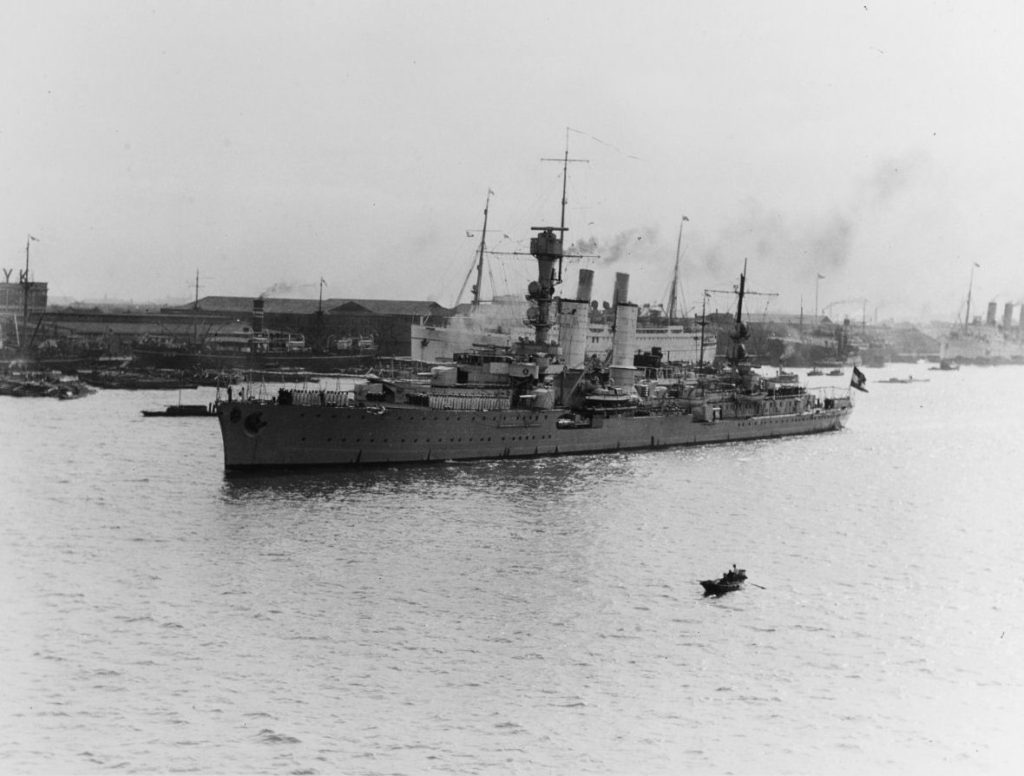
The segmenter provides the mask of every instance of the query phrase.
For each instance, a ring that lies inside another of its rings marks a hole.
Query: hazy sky
[[[596,269],[595,294],[608,299],[616,270],[630,272],[633,302],[665,301],[683,214],[683,291],[689,306],[699,304],[701,288],[730,288],[747,258],[751,288],[780,295],[756,299],[753,308],[788,311],[819,306],[880,317],[957,317],[975,261],[974,306],[1024,300],[1024,6],[1017,2],[664,0],[369,2],[120,0],[0,2],[0,267],[24,268],[26,235],[32,233],[32,275],[49,282],[51,297],[157,299],[189,296],[198,269],[202,294],[316,296],[321,276],[330,297],[432,299],[450,305],[472,263],[487,190],[493,188],[488,245],[496,251],[525,250],[533,225],[558,224],[562,167],[541,158],[572,154],[568,183],[567,236],[601,257],[567,265],[565,293],[574,294],[579,265]],[[532,260],[501,255],[491,269],[499,293],[520,292]]]

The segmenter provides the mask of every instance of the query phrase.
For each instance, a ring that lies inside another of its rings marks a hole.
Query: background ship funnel
[[[587,269],[579,269],[578,288],[576,298],[579,301],[590,302],[592,295],[592,291],[594,275],[593,270]]]
[[[628,301],[629,275],[625,273],[616,273],[615,280],[615,284],[613,298],[613,305],[626,304]]]

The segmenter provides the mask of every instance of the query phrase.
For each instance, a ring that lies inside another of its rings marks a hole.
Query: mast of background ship
[[[490,196],[493,194],[492,190],[488,189],[484,212],[484,217],[478,258],[476,283],[473,287],[472,307],[477,308],[480,304],[480,297],[482,286],[482,276],[484,257],[486,245],[486,238]]]
[[[709,292],[705,290],[703,297],[701,318],[699,322],[700,330],[700,342],[698,368],[698,372],[703,372],[704,364],[705,340],[705,328],[707,324],[706,313],[706,303]]]
[[[679,283],[679,268],[683,223],[689,220],[684,214],[681,220],[678,237],[674,271],[669,300],[668,321],[669,325],[672,325],[677,312],[678,300],[677,294]]]
[[[314,347],[319,351],[323,350],[325,345],[324,328],[324,316],[322,303],[323,301],[323,289],[326,284],[325,279],[321,275],[319,284],[318,301],[318,306],[315,321]]]
[[[981,266],[975,262],[971,267],[969,287],[967,298],[966,307],[964,326],[964,330],[967,331],[970,321],[970,309],[972,292],[974,268]]]
[[[487,224],[490,198],[493,194],[493,190],[489,189],[487,195],[484,213],[484,220],[477,260],[475,264],[477,279],[476,283],[472,288],[472,307],[477,308],[480,303],[480,296],[482,288],[482,275],[486,241]],[[456,298],[454,307],[458,307],[466,287],[473,273],[474,265],[471,265]],[[471,236],[471,231],[467,229],[467,236]]]
[[[195,290],[193,310],[193,347],[198,349],[198,323],[197,319],[198,313],[199,283],[199,272],[197,268],[195,279]]]
[[[18,344],[20,350],[27,350],[30,345],[28,335],[28,319],[29,297],[30,288],[33,285],[29,279],[29,270],[30,242],[39,240],[33,236],[28,234],[26,242],[26,266],[21,281],[23,293],[23,320],[22,331],[19,335],[19,340]]]

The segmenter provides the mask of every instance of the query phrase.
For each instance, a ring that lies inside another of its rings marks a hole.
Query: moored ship
[[[529,246],[539,272],[528,288],[534,337],[506,347],[478,348],[456,354],[452,364],[434,366],[427,377],[400,381],[372,380],[356,385],[352,391],[280,390],[273,399],[249,398],[221,403],[219,417],[226,469],[298,466],[343,466],[556,455],[644,449],[817,433],[841,429],[854,408],[849,388],[808,390],[798,385],[780,385],[761,378],[747,362],[744,343],[749,334],[742,315],[747,269],[740,275],[736,316],[727,361],[711,374],[705,369],[637,379],[634,363],[637,306],[618,298],[615,307],[615,335],[609,361],[586,357],[589,301],[554,296],[562,273],[564,214],[561,226],[536,227]],[[558,339],[549,338],[557,323]]]
[[[1013,324],[1013,302],[1005,303],[1001,325],[996,321],[997,302],[989,301],[985,321],[971,319],[971,302],[973,289],[974,271],[979,265],[975,262],[971,268],[970,280],[966,300],[966,308],[963,325],[952,328],[940,342],[940,363],[963,363],[983,365],[994,365],[1024,362],[1024,306],[1017,324]]]
[[[502,296],[488,303],[474,305],[469,313],[450,317],[439,325],[420,323],[410,325],[410,336],[412,360],[438,363],[453,361],[455,354],[479,346],[510,347],[517,339],[532,334],[529,322],[524,319],[530,307],[512,296]],[[716,347],[715,335],[707,332],[702,339],[700,332],[671,318],[664,318],[656,322],[639,320],[636,335],[636,348],[645,353],[659,348],[668,361],[697,363],[701,357],[701,352],[714,354]],[[586,351],[588,356],[603,358],[611,351],[614,333],[614,325],[591,321],[588,325]],[[580,270],[578,300],[588,295],[591,270]]]
[[[975,321],[950,330],[941,342],[940,357],[941,362],[989,365],[1024,363],[1024,323],[1013,324],[1013,302],[1005,303],[1002,323],[996,322],[996,303],[989,303],[985,322]]]
[[[532,336],[532,325],[528,318],[530,307],[519,295],[495,296],[490,303],[482,302],[481,293],[487,231],[488,198],[475,269],[477,280],[472,287],[473,297],[468,312],[451,316],[439,324],[417,323],[410,327],[411,359],[422,362],[449,362],[458,353],[477,346],[509,347],[519,338]],[[665,317],[656,311],[651,314],[637,316],[636,345],[641,352],[660,351],[668,361],[678,363],[696,363],[703,359],[703,353],[714,353],[716,349],[715,335],[697,324],[685,321],[678,314],[680,249],[682,242],[682,225],[680,231],[667,313]],[[607,321],[598,312],[598,303],[591,300],[594,271],[587,269],[580,269],[576,300],[589,301],[595,313],[587,312],[589,322],[585,348],[588,356],[607,357],[613,347],[614,319]],[[615,297],[619,298],[624,275],[616,278]]]

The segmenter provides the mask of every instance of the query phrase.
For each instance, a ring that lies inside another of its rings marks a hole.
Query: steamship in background
[[[475,301],[467,313],[454,315],[436,324],[416,323],[411,326],[411,351],[413,360],[431,363],[450,362],[456,354],[476,346],[509,347],[520,339],[533,337],[533,326],[528,317],[534,308],[522,297],[500,296],[488,304]],[[715,355],[717,344],[714,331],[705,332],[703,336],[697,323],[683,323],[673,314],[662,315],[647,308],[648,315],[639,315],[635,341],[636,349],[641,353],[660,352],[667,363],[695,363]],[[586,331],[586,355],[605,359],[610,353],[613,345],[613,326],[604,320],[612,317],[611,309],[602,309],[591,299],[594,270],[580,269],[578,279],[577,299],[588,303]],[[626,299],[628,295],[628,275],[617,273],[613,299]]]
[[[997,323],[997,302],[989,301],[985,321],[971,319],[971,306],[975,271],[980,265],[975,262],[971,266],[963,324],[953,327],[941,338],[940,364],[945,367],[962,364],[994,365],[1024,362],[1024,307],[1016,327],[1013,323],[1013,301],[1005,304],[1001,323]]]
[[[746,272],[741,273],[728,355],[711,374],[681,370],[638,378],[635,360],[638,307],[623,298],[615,299],[612,349],[608,360],[587,357],[590,300],[555,297],[562,273],[565,201],[563,192],[561,226],[537,228],[529,249],[537,264],[537,277],[526,289],[532,310],[527,317],[534,334],[505,346],[478,347],[454,354],[453,363],[434,366],[425,376],[407,380],[370,379],[357,383],[351,391],[280,389],[275,396],[249,390],[247,398],[224,402],[219,415],[226,470],[287,466],[347,466],[588,453],[754,439],[840,430],[854,408],[849,387],[811,392],[798,384],[781,385],[760,376],[748,363],[745,342],[750,336],[743,314]]]
[[[1001,322],[997,322],[997,302],[989,302],[984,323],[979,319],[970,322],[969,296],[965,323],[950,330],[941,341],[940,360],[946,364],[955,363],[989,365],[1024,363],[1024,307],[1017,323],[1013,323],[1014,302],[1005,303]]]
[[[521,339],[531,339],[534,335],[533,321],[528,317],[536,312],[526,297],[515,295],[495,296],[488,305],[481,300],[490,195],[488,191],[479,246],[475,262],[476,283],[472,287],[472,301],[468,311],[446,317],[436,325],[421,321],[412,325],[410,331],[411,355],[414,360],[426,363],[450,362],[456,354],[476,346],[508,347]],[[672,282],[667,308],[664,314],[658,308],[646,307],[639,314],[635,343],[639,353],[658,353],[668,363],[697,363],[703,361],[706,353],[714,354],[716,350],[716,334],[707,331],[703,321],[687,321],[679,316],[679,274],[682,239],[682,222],[688,220],[684,215],[680,225]],[[612,350],[614,320],[607,302],[603,308],[592,298],[594,271],[580,268],[578,282],[577,299],[589,303],[586,343],[586,355],[607,358]],[[628,294],[628,276],[618,273],[612,299],[625,300]]]

